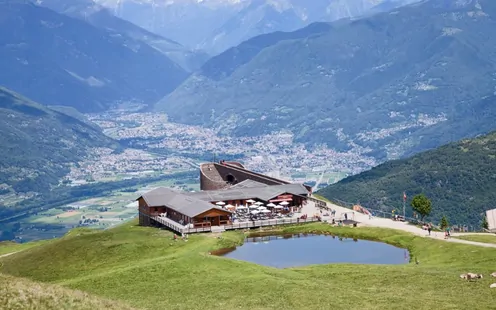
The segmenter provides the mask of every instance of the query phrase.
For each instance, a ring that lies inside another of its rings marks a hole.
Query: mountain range
[[[187,71],[192,71],[198,69],[209,57],[206,53],[199,51],[191,51],[177,42],[163,37],[139,27],[128,21],[121,19],[113,14],[107,9],[91,0],[38,0],[37,3],[42,6],[46,7],[55,11],[84,21],[98,28],[112,32],[114,35],[127,37],[131,44],[137,41],[151,46],[164,54]]]
[[[481,223],[483,212],[496,207],[496,132],[472,139],[468,139],[446,145],[434,150],[427,151],[406,159],[387,162],[360,174],[352,176],[317,192],[330,200],[358,203],[366,207],[390,212],[395,209],[402,214],[403,191],[407,194],[407,216],[412,216],[412,211],[409,204],[414,195],[423,193],[432,200],[432,213],[428,220],[438,223],[442,216],[446,214],[451,224],[464,224],[473,225],[479,228]]]
[[[0,87],[0,141],[4,150],[0,164],[0,192],[3,199],[10,194],[19,201],[19,194],[36,195],[43,192],[49,192],[60,183],[61,178],[69,172],[70,165],[76,163],[88,155],[92,147],[108,147],[113,148],[118,145],[111,139],[104,135],[98,127],[89,124],[83,119],[45,107],[22,96],[6,88]],[[0,207],[0,218],[12,211]],[[0,206],[10,204],[2,199]]]
[[[68,16],[23,0],[1,0],[0,5],[0,28],[9,30],[0,34],[0,84],[24,95],[42,104],[71,106],[82,112],[93,112],[106,109],[117,102],[133,100],[146,103],[154,102],[170,92],[188,76],[187,72],[163,53],[143,42],[113,30],[97,28],[82,20]]]
[[[295,135],[296,141],[312,145],[323,143],[334,149],[345,150],[359,146],[366,153],[382,160],[401,157],[477,134],[486,133],[494,129],[496,84],[495,39],[493,30],[496,26],[496,3],[488,0],[440,1],[432,0],[404,6],[392,11],[354,20],[342,20],[327,24],[315,24],[292,33],[277,32],[253,38],[211,59],[156,105],[156,110],[167,112],[172,121],[211,126],[221,133],[243,136],[258,135],[280,130],[289,130]]]
[[[354,17],[369,13],[386,10],[419,0],[267,0],[205,0],[201,1],[193,0],[169,1],[143,0],[95,0],[99,3],[110,8],[118,16],[128,20],[146,29],[172,39],[192,48],[205,50],[212,55],[216,55],[238,44],[255,36],[276,31],[293,31],[318,21],[333,21],[341,18]]]

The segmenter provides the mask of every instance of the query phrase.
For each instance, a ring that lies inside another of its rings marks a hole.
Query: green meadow
[[[480,234],[466,234],[468,235],[464,235],[456,236],[457,239],[459,239],[477,242],[487,243],[496,244],[496,234],[492,235]]]
[[[245,235],[242,231],[222,233],[221,238],[213,234],[201,234],[191,235],[188,241],[174,240],[171,232],[155,228],[139,227],[135,220],[111,229],[102,231],[78,228],[63,237],[0,259],[1,272],[10,276],[8,282],[16,282],[18,277],[53,285],[61,289],[79,290],[105,300],[114,300],[139,309],[350,309],[495,309],[496,290],[491,290],[489,286],[493,281],[488,275],[496,270],[496,253],[494,249],[447,242],[419,237],[401,231],[373,228],[332,227],[324,224],[310,224],[284,227],[269,233],[295,233],[300,232],[334,234],[346,237],[381,241],[408,249],[412,257],[421,262],[402,265],[363,265],[341,264],[317,265],[284,269],[277,269],[208,254],[214,250],[242,244]],[[458,277],[463,272],[483,273],[485,278],[470,283]]]

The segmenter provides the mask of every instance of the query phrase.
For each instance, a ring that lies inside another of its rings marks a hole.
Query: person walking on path
[[[428,234],[430,237],[432,229],[432,228],[431,224],[429,224],[427,230],[428,230]]]

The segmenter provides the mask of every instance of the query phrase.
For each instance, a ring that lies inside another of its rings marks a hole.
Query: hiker
[[[349,219],[348,218],[347,213],[344,214],[345,220]]]
[[[428,232],[429,237],[431,234],[432,228],[433,227],[429,224],[427,228]]]

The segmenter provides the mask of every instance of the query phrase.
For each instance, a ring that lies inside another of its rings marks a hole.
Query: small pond
[[[295,234],[297,235],[286,235],[258,237],[251,237],[246,239],[244,244],[234,249],[219,252],[216,254],[226,257],[278,268],[284,268],[317,264],[343,263],[366,264],[404,264],[409,262],[409,254],[407,250],[384,243],[371,241],[353,239],[327,235]]]

